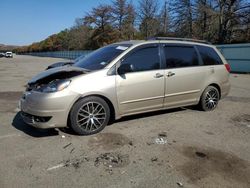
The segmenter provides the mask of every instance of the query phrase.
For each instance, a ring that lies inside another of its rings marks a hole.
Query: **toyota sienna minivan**
[[[28,124],[38,128],[50,128],[70,126],[76,133],[83,135],[87,135],[96,133],[102,130],[111,120],[115,120],[125,116],[159,110],[192,105],[199,105],[202,110],[207,111],[213,110],[217,107],[219,100],[227,95],[230,89],[229,78],[230,68],[226,61],[216,47],[202,41],[188,39],[166,38],[155,38],[155,39],[143,41],[128,41],[116,43],[103,47],[91,53],[80,61],[70,66],[64,66],[47,70],[37,75],[28,82],[27,88],[20,101],[21,115],[24,121]]]

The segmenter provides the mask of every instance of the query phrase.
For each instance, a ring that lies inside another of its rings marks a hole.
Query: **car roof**
[[[187,41],[184,39],[178,40],[177,38],[176,41],[173,37],[173,39],[169,39],[168,41],[168,39],[164,40],[161,39],[157,40],[159,39],[142,40],[133,40],[118,42],[114,44],[120,45],[124,45],[123,44],[134,46],[135,45],[145,44],[156,43],[154,42],[161,43],[183,44],[200,45],[207,46],[211,47],[213,45],[209,43],[204,41],[205,42],[197,40],[194,39],[193,41],[190,39],[187,40]]]
[[[127,41],[123,41],[115,43],[113,44],[120,45],[124,45],[122,44],[131,45],[139,44],[145,42],[145,40],[131,40]]]

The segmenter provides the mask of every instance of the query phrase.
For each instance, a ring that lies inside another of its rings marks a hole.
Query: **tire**
[[[213,86],[208,86],[204,91],[202,94],[201,99],[200,97],[200,102],[199,107],[200,105],[201,110],[206,111],[210,111],[214,110],[217,106],[220,98],[220,94],[217,88]]]
[[[70,113],[70,120],[71,124],[70,125],[71,127],[77,134],[82,135],[88,135],[97,133],[104,129],[104,127],[108,124],[110,117],[110,109],[106,101],[99,97],[91,96],[89,97],[83,98],[77,101],[73,106]]]

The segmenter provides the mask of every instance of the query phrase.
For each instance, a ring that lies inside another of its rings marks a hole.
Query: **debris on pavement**
[[[97,168],[100,164],[104,164],[103,165],[110,168],[123,167],[129,164],[129,155],[122,155],[118,153],[106,153],[99,155],[96,159],[94,163]]]
[[[183,184],[181,182],[177,182],[177,184],[179,187],[183,187]]]
[[[63,138],[65,138],[65,135],[60,136]]]
[[[133,142],[131,141],[129,141],[129,145],[132,146],[133,146]]]
[[[113,170],[111,168],[108,168],[104,170],[109,173],[111,176],[113,174]]]
[[[76,149],[74,148],[72,148],[70,152],[71,153]]]
[[[204,158],[208,156],[204,153],[202,152],[197,152],[199,151],[195,152],[196,156],[201,157],[199,158]]]
[[[121,174],[125,174],[126,172],[127,171],[122,171]]]
[[[73,166],[75,169],[79,168],[81,163],[85,161],[84,157],[83,159],[81,159],[67,160],[65,163],[65,167]]]
[[[60,164],[47,168],[47,171],[49,171],[57,169],[65,166],[65,164],[61,163]]]
[[[153,157],[152,156],[151,161],[154,162],[158,161],[158,158],[157,157]]]
[[[151,142],[147,142],[146,144],[150,146],[151,145],[155,143]]]
[[[160,137],[167,137],[167,133],[166,132],[162,132],[157,135]]]
[[[57,165],[47,168],[47,171],[49,171],[57,169],[63,167],[69,167],[71,166],[75,168],[76,169],[80,168],[80,165],[84,162],[88,162],[89,160],[89,158],[88,157],[80,156],[79,158],[69,159],[64,162],[60,163]]]
[[[80,157],[72,159],[66,160],[65,165],[65,167],[73,166],[75,169],[79,168],[82,163],[84,162],[88,162],[89,160],[89,158],[85,156],[80,156]]]
[[[69,146],[73,144],[71,143],[68,144],[63,147],[65,149]]]
[[[155,141],[156,144],[166,144],[167,142],[167,140],[162,138],[156,138]]]

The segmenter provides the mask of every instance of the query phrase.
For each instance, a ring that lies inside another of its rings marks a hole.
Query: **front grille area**
[[[26,91],[30,91],[34,89],[35,87],[35,85],[27,84],[26,87]]]
[[[26,122],[31,124],[36,123],[45,123],[49,121],[52,117],[53,116],[48,116],[44,117],[32,115],[24,112],[21,112],[22,117],[23,117]]]

